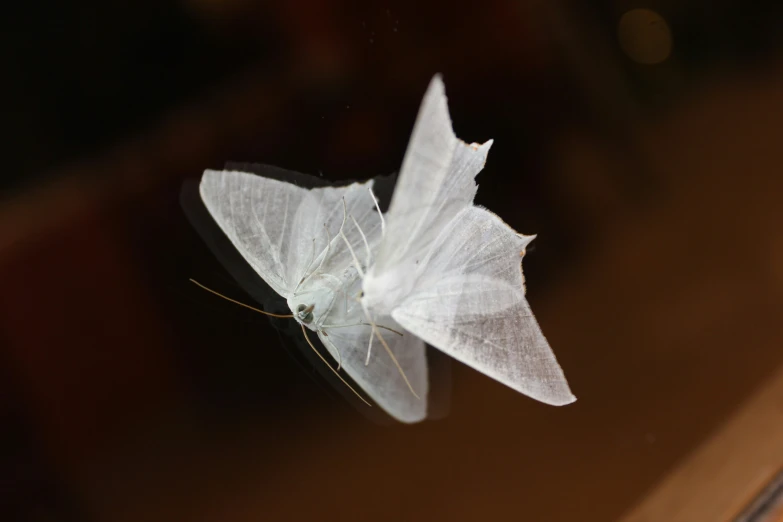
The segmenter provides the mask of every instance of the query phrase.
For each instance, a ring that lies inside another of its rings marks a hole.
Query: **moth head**
[[[316,305],[312,304],[308,305],[303,304],[299,304],[296,309],[295,313],[298,320],[305,324],[311,324],[314,318],[313,311]]]

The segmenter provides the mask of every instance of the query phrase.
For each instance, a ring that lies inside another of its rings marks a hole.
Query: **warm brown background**
[[[783,364],[783,175],[783,69],[778,2],[659,2],[643,5],[659,12],[670,26],[674,52],[659,65],[635,63],[629,56],[655,56],[662,31],[634,25],[617,37],[619,19],[638,2],[413,2],[192,0],[179,2],[17,4],[4,17],[3,119],[7,134],[0,220],[0,435],[0,520],[122,521],[395,520],[615,520],[637,502]],[[292,349],[267,321],[191,286],[189,276],[248,302],[193,231],[179,205],[180,183],[228,160],[260,161],[337,180],[386,174],[398,168],[421,96],[433,72],[443,72],[456,131],[467,140],[496,139],[477,198],[521,232],[540,234],[525,260],[529,299],[580,401],[554,409],[531,401],[456,363],[450,416],[414,426],[375,425],[349,407],[286,351]]]

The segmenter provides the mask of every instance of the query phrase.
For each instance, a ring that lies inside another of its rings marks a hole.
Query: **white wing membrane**
[[[341,359],[343,369],[379,406],[392,416],[401,421],[410,423],[421,421],[426,417],[427,406],[428,376],[424,342],[406,331],[402,336],[384,329],[380,329],[381,334],[399,363],[420,398],[414,397],[394,363],[376,338],[374,342],[369,364],[365,365],[369,340],[372,330],[366,325],[341,328],[328,328],[318,333],[322,342],[335,357]],[[376,318],[376,323],[403,332],[405,331],[390,318]]]
[[[416,290],[391,313],[394,319],[406,329],[435,347],[514,389],[548,404],[563,405],[574,401],[566,380],[525,299],[520,262],[525,247],[531,238],[519,235],[493,214],[479,207],[468,207],[456,216],[441,233],[416,280]]]
[[[357,299],[361,286],[351,249],[363,266],[370,262],[368,251],[374,252],[381,239],[381,221],[369,192],[373,181],[336,188],[328,187],[306,190],[295,185],[247,173],[232,171],[205,171],[200,188],[202,198],[214,219],[247,261],[277,293],[287,298],[298,296],[307,303],[316,295],[334,295],[332,307],[317,327],[319,337],[335,361],[340,361],[345,372],[380,406],[392,416],[404,422],[418,422],[426,417],[428,378],[424,342],[409,333],[402,336],[381,328],[380,332],[420,399],[414,396],[391,358],[376,338],[369,363],[365,365],[371,330]],[[389,316],[376,319],[376,324],[402,332],[402,328]]]
[[[287,240],[296,211],[306,196],[306,191],[293,185],[262,177],[236,172],[208,171],[204,173],[200,186],[200,193],[209,212],[243,257],[276,292],[284,296],[289,293],[289,284],[285,278],[286,271],[284,264],[290,245]]]
[[[304,189],[290,183],[236,171],[205,171],[199,190],[208,210],[243,257],[275,291],[287,299],[291,310],[303,311],[295,320],[317,332],[323,344],[347,374],[385,411],[402,422],[422,421],[427,415],[428,371],[424,341],[516,390],[548,404],[561,405],[575,401],[564,376],[525,299],[521,260],[532,237],[519,235],[491,212],[472,205],[477,189],[475,178],[484,166],[492,140],[480,145],[461,142],[452,130],[443,83],[436,75],[425,93],[386,217],[385,233],[371,193],[372,181],[340,187]],[[366,358],[373,330],[367,320],[374,321],[389,350],[375,336],[369,363]],[[396,329],[401,335],[380,327]]]
[[[394,362],[376,337],[373,341],[371,356],[367,359],[369,343],[372,332],[357,297],[361,287],[361,281],[357,279],[351,284],[346,285],[345,293],[349,298],[342,303],[336,303],[328,315],[319,334],[321,341],[335,360],[340,361],[345,372],[382,408],[393,417],[404,422],[415,422],[425,419],[427,410],[428,369],[423,341],[407,332],[389,316],[373,318],[380,332],[419,398],[413,395]],[[404,334],[393,333],[388,328]]]
[[[295,185],[243,172],[206,170],[200,186],[202,199],[216,222],[247,261],[276,292],[285,297],[289,297],[307,271],[317,265],[320,257],[326,255],[329,242],[328,262],[332,270],[350,265],[351,258],[345,243],[338,235],[344,214],[343,199],[348,214],[353,214],[357,220],[364,219],[365,234],[378,235],[380,220],[375,211],[368,189],[373,183],[354,184],[343,187],[327,187],[308,190]],[[346,235],[355,249],[364,248],[362,239],[357,229],[352,226],[346,228]]]
[[[458,139],[453,132],[442,79],[435,75],[429,86],[421,106],[403,162],[388,213],[386,235],[380,247],[373,271],[373,275],[382,276],[383,272],[408,264],[417,256],[421,256],[428,251],[438,231],[434,223],[446,223],[463,208],[472,204],[477,188],[474,178],[484,166],[492,141],[481,145],[467,144]]]

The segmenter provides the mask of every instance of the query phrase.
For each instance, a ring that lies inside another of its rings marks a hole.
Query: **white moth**
[[[316,332],[327,350],[346,372],[374,401],[395,418],[407,422],[422,420],[426,414],[427,367],[423,342],[400,327],[389,317],[377,317],[376,325],[388,334],[387,345],[392,354],[378,351],[370,364],[365,364],[367,348],[373,332],[356,298],[361,289],[360,266],[355,266],[352,251],[367,262],[367,250],[375,250],[381,236],[381,220],[370,191],[373,181],[336,188],[332,187],[305,189],[292,184],[241,172],[206,170],[200,185],[200,193],[207,209],[243,257],[276,292],[286,299],[295,319],[304,327]],[[415,389],[419,398],[410,392]]]
[[[431,81],[419,112],[386,218],[385,230],[376,255],[363,280],[362,304],[369,318],[389,315],[407,331],[464,363],[516,390],[547,404],[562,405],[575,401],[564,376],[526,301],[521,262],[526,246],[534,237],[518,234],[494,214],[472,204],[477,188],[474,178],[484,166],[492,140],[480,145],[463,143],[453,134],[442,80],[437,76]]]
[[[385,221],[372,194],[372,181],[347,186],[306,189],[287,183],[237,171],[205,171],[199,190],[207,209],[243,257],[276,292],[285,298],[297,322],[316,333],[339,366],[385,411],[403,423],[423,420],[427,413],[428,377],[424,341],[518,391],[548,404],[561,405],[575,400],[559,367],[525,300],[521,264],[524,248],[534,237],[519,235],[488,210],[472,205],[477,188],[473,179],[483,167],[491,143],[466,145],[453,135],[442,82],[436,75],[424,98]]]

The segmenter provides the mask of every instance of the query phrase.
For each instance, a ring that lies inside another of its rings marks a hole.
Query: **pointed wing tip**
[[[534,240],[536,239],[537,235],[537,234],[528,235],[522,234],[518,234],[520,242],[520,248],[524,249],[522,250],[524,251],[529,244]]]
[[[574,395],[569,393],[567,396],[563,396],[542,398],[534,397],[538,401],[551,406],[560,407],[575,403],[577,399]]]
[[[437,73],[433,75],[433,76],[430,82],[429,89],[433,89],[438,88],[441,90],[445,90],[445,86],[443,81],[443,77],[442,73]]]
[[[551,388],[539,390],[539,393],[531,394],[529,396],[545,404],[558,407],[568,405],[573,403],[577,400],[576,396],[572,393],[567,383],[563,380],[556,383]]]
[[[560,401],[556,404],[552,404],[555,406],[563,406],[567,405],[572,404],[577,401],[577,397],[572,394],[569,394],[569,396]]]
[[[461,139],[457,138],[462,145],[471,149],[471,150],[484,156],[484,161],[486,161],[486,157],[494,141],[495,140],[491,139],[485,142],[480,144],[475,142],[471,143],[468,143]]]
[[[437,100],[438,103],[442,104],[442,108],[445,109],[447,116],[448,114],[448,103],[445,91],[445,86],[441,74],[437,73],[431,80],[425,93],[424,100]]]

